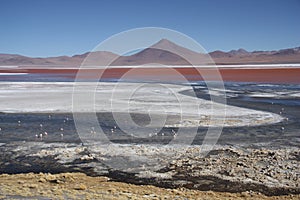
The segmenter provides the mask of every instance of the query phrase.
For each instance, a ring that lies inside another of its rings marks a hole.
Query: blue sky
[[[10,53],[38,57],[80,54],[91,50],[102,41],[112,35],[129,29],[141,27],[162,27],[172,29],[183,33],[191,37],[201,44],[207,51],[220,50],[228,51],[232,49],[243,48],[250,51],[257,50],[272,50],[300,46],[300,0],[201,0],[117,0],[69,0],[0,0],[0,53]]]

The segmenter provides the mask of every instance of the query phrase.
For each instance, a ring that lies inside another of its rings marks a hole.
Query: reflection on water
[[[68,74],[54,74],[44,73],[38,74],[40,73],[34,74],[33,74],[27,73],[29,74],[23,74],[1,75],[0,77],[0,81],[5,81],[24,82],[70,82],[74,81],[74,80],[73,76],[77,74],[72,73]]]

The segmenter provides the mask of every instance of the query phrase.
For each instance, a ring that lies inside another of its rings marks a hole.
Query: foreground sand
[[[26,174],[9,175],[5,174],[0,175],[0,198],[13,199],[17,197],[29,197],[32,199],[95,199],[299,199],[300,195],[274,196],[267,196],[251,191],[239,193],[231,193],[191,190],[183,188],[173,189],[166,189],[153,186],[141,185],[141,186],[111,181],[106,177],[91,177],[81,173],[65,173],[53,175],[51,174],[37,174],[30,173]]]

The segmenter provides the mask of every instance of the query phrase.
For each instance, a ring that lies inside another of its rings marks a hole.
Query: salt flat
[[[124,83],[100,82],[96,88],[95,83],[83,82],[76,83],[68,82],[0,82],[0,95],[1,101],[0,108],[0,112],[17,113],[31,112],[36,113],[50,112],[57,113],[84,112],[127,112],[148,114],[188,116],[175,123],[167,125],[177,127],[206,126],[249,126],[274,123],[280,122],[282,117],[273,113],[254,110],[226,105],[181,94],[180,92],[191,89],[190,86],[170,84],[142,83]]]

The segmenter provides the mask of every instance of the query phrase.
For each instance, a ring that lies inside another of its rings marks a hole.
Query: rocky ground
[[[173,193],[179,192],[178,199],[186,197],[193,199],[202,195],[208,198],[220,198],[224,195],[230,199],[244,196],[261,198],[267,196],[280,196],[277,198],[300,198],[300,152],[298,147],[267,148],[258,148],[231,146],[217,146],[207,154],[200,154],[201,146],[195,145],[187,147],[182,146],[154,145],[147,144],[141,145],[101,145],[83,146],[79,144],[26,142],[7,144],[0,146],[0,151],[4,153],[0,154],[0,173],[24,173],[33,172],[37,173],[42,172],[47,173],[82,172],[95,178],[89,177],[82,174],[53,175],[45,174],[5,175],[0,176],[2,194],[8,195],[24,193],[30,195],[34,194],[47,195],[52,191],[54,196],[58,190],[58,195],[73,193],[77,195],[86,195],[92,199],[97,197],[92,194],[109,198],[116,196],[127,198],[132,194],[132,198],[152,197],[157,199],[163,196],[173,199],[177,196]],[[123,183],[107,182],[108,178],[112,181],[124,182]],[[127,184],[146,185],[154,186],[135,186]],[[216,193],[199,191],[215,191]],[[101,184],[108,184],[105,188]],[[112,187],[114,191],[107,191]],[[94,184],[100,182],[100,185]],[[225,192],[235,193],[230,194]]]
[[[238,193],[217,192],[192,190],[184,188],[170,189],[161,188],[147,185],[135,185],[111,181],[106,177],[91,177],[81,173],[77,173],[45,174],[41,173],[37,174],[30,173],[26,174],[9,175],[5,174],[0,175],[0,199],[80,199],[238,199],[299,199],[300,195],[291,195],[277,196],[266,196],[257,192],[249,191]]]
[[[300,177],[299,164],[300,154],[298,150],[279,149],[275,150],[265,149],[237,149],[232,147],[230,148],[223,148],[211,151],[205,158],[196,158],[188,152],[187,153],[185,158],[173,161],[165,169],[161,170],[165,172],[174,172],[173,177],[185,177],[186,182],[182,185],[188,188],[199,189],[201,190],[210,189],[217,191],[221,191],[240,192],[244,190],[252,190],[261,192],[267,195],[279,195],[293,193],[295,194],[300,193]]]

